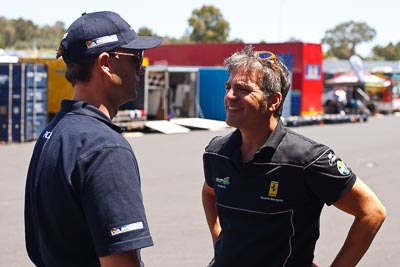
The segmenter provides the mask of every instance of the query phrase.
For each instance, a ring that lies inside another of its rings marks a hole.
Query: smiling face
[[[229,79],[226,83],[226,92],[224,100],[226,115],[226,123],[231,126],[243,130],[257,129],[267,124],[271,115],[268,109],[267,101],[261,87],[258,85],[256,72],[247,72],[244,68],[240,68],[231,73]]]

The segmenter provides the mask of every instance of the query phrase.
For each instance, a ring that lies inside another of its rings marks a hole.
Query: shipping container
[[[12,63],[8,64],[0,64],[0,131],[0,141],[7,142],[22,142],[36,140],[40,133],[44,129],[47,122],[47,68],[45,64],[27,63]]]
[[[205,118],[221,120],[225,120],[225,114],[223,106],[223,98],[225,91],[225,83],[228,77],[227,71],[221,67],[201,67],[179,66],[150,66],[146,69],[145,78],[144,76],[146,102],[147,120],[168,120],[174,118]]]
[[[48,58],[20,58],[19,61],[28,63],[36,63],[47,67],[47,105],[48,121],[58,112],[60,108],[60,104],[63,99],[70,99],[73,94],[73,86],[69,83],[65,77],[66,65],[62,59]]]

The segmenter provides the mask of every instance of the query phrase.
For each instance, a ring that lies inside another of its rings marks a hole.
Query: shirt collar
[[[281,120],[279,118],[278,123],[275,129],[271,134],[265,143],[261,148],[260,150],[261,150],[268,147],[273,149],[274,151],[277,148],[281,141],[283,139],[287,132],[287,128],[283,126],[283,124]]]
[[[62,100],[61,105],[61,111],[65,113],[71,113],[81,115],[89,116],[97,119],[104,123],[117,132],[121,133],[123,132],[122,128],[121,128],[113,123],[106,115],[97,108],[94,106],[82,101],[70,100]]]
[[[275,129],[271,134],[259,151],[261,151],[271,149],[272,149],[274,152],[286,134],[287,133],[287,129],[283,124],[281,120],[279,119],[277,125]],[[242,138],[241,133],[239,129],[236,129],[231,135],[227,142],[224,145],[223,150],[226,154],[231,155],[235,154],[233,152],[238,150],[240,147],[242,143]]]

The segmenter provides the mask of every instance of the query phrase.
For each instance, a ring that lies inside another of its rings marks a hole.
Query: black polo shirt
[[[139,172],[135,156],[128,142],[122,137],[120,128],[95,107],[83,102],[64,100],[60,111],[42,133],[35,146],[28,173],[26,184],[25,207],[25,225],[26,245],[29,257],[38,266],[100,266],[98,257],[136,249],[140,258],[139,249],[153,244],[149,231],[142,200]]]
[[[319,236],[319,217],[324,204],[331,205],[353,186],[356,176],[330,148],[296,133],[284,127],[280,121],[277,127],[265,144],[257,152],[252,159],[244,163],[242,162],[240,148],[242,141],[240,130],[236,130],[226,136],[214,138],[207,147],[203,156],[205,177],[208,185],[214,188],[216,195],[216,204],[222,231],[217,241],[215,251],[215,261],[217,267],[253,266],[266,266],[270,267],[281,266],[311,266],[316,242]]]

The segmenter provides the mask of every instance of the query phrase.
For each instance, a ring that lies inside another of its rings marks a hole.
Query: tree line
[[[41,27],[35,24],[30,20],[25,20],[21,18],[17,19],[7,19],[4,17],[0,17],[0,48],[21,50],[32,49],[55,49],[59,46],[60,39],[66,31],[66,28],[63,22],[58,21],[52,26],[47,26]]]
[[[21,50],[34,49],[55,49],[59,46],[60,39],[66,31],[66,27],[63,22],[57,21],[54,25],[41,27],[34,24],[31,20],[17,19],[7,19],[4,17],[0,17],[0,48]],[[200,8],[193,10],[191,15],[188,19],[188,29],[186,34],[179,38],[164,36],[164,44],[173,43],[209,43],[244,42],[239,39],[228,39],[230,29],[229,22],[225,20],[220,10],[213,6],[209,5],[205,5]],[[361,44],[372,41],[376,35],[376,30],[363,22],[348,21],[341,23],[326,31],[321,43],[327,46],[328,50],[324,53],[324,58],[333,57],[340,59],[347,59],[352,55],[356,54],[356,48]],[[390,43],[385,46],[378,45],[373,48],[370,54],[365,60],[400,60],[400,41],[396,44]],[[157,34],[147,27],[138,28],[138,35],[157,36]],[[287,41],[302,41],[294,38]]]

